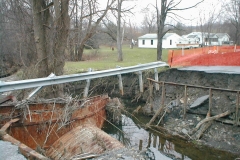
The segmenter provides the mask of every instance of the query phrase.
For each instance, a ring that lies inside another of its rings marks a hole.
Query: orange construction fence
[[[169,50],[168,55],[168,62],[171,67],[188,66],[198,66],[196,65],[205,66],[214,66],[218,65],[225,66],[240,66],[240,46],[207,46],[209,47],[205,47],[194,49],[189,49]]]

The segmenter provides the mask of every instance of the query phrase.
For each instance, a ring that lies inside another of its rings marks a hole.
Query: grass
[[[84,53],[84,57],[85,61],[75,62],[71,62],[69,61],[65,63],[65,65],[64,70],[65,74],[72,74],[76,73],[85,72],[90,68],[94,70],[103,70],[116,68],[116,66],[120,66],[123,67],[136,65],[146,63],[152,62],[156,61],[157,53],[157,49],[148,49],[138,48],[136,47],[132,49],[129,48],[129,46],[124,45],[122,49],[123,51],[123,61],[118,63],[117,58],[118,60],[117,50],[112,51],[109,47],[101,46],[100,49],[96,50],[85,50]],[[167,61],[167,56],[168,50],[163,50],[163,54],[162,57],[163,61]]]

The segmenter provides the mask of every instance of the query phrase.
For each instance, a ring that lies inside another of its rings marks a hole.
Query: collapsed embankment
[[[151,96],[148,78],[153,78],[154,74],[151,72],[145,72],[143,75],[143,81],[144,91],[142,94],[139,89],[139,85],[138,74],[128,74],[122,75],[123,85],[123,95],[120,94],[119,87],[119,81],[117,76],[110,77],[92,80],[89,91],[89,95],[97,94],[108,93],[110,97],[116,97],[127,98],[134,102],[141,101],[147,103],[142,109],[143,113],[147,115],[153,115],[161,106],[163,100],[164,100],[162,113],[160,113],[155,122],[157,122],[162,118],[161,125],[171,133],[185,136],[189,140],[199,144],[203,144],[222,150],[229,151],[236,154],[240,154],[240,127],[236,125],[236,108],[238,100],[236,90],[240,90],[240,82],[239,84],[240,75],[228,74],[219,74],[191,71],[180,71],[176,69],[169,69],[159,73],[159,81],[171,82],[195,86],[203,86],[203,88],[186,87],[186,104],[184,104],[185,94],[185,86],[164,84],[164,92],[162,92],[162,85],[157,92],[154,88],[151,101]],[[67,85],[66,89],[71,90],[72,95],[82,92],[87,82],[81,81],[83,82],[75,82],[74,85]],[[207,99],[195,108],[189,108],[199,97],[207,96]],[[207,117],[215,117],[220,115],[228,111],[227,115],[220,118],[215,118],[205,121]],[[186,106],[186,115],[184,120],[184,106]],[[169,106],[170,102],[174,102],[174,104]],[[164,97],[162,100],[162,93],[164,93]],[[196,130],[197,125],[201,127]]]

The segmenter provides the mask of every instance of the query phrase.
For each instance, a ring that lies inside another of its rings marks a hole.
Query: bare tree
[[[117,14],[117,45],[118,57],[118,61],[123,61],[123,57],[122,46],[122,39],[121,24],[121,16],[122,4],[124,0],[117,0],[117,11],[118,9]]]
[[[97,28],[102,20],[106,15],[109,10],[110,10],[112,5],[114,4],[115,0],[108,0],[106,5],[105,9],[98,9],[98,2],[95,0],[82,0],[81,3],[82,4],[78,4],[75,6],[80,8],[80,12],[78,13],[77,9],[76,12],[76,17],[78,17],[76,21],[78,24],[76,28],[78,28],[77,31],[77,39],[75,40],[75,44],[77,44],[75,53],[76,57],[75,55],[77,61],[81,61],[82,59],[84,48],[86,44],[87,41],[91,39],[92,36],[96,33],[97,29]],[[79,18],[78,16],[79,14]]]
[[[175,11],[180,11],[185,10],[196,7],[199,4],[205,0],[202,0],[194,5],[193,5],[189,7],[182,8],[178,8],[178,7],[182,1],[183,0],[174,1],[176,0],[162,0],[160,1],[161,3],[159,7],[158,0],[156,0],[155,9],[156,9],[157,17],[157,33],[158,37],[157,52],[157,60],[162,60],[162,40],[163,36],[171,29],[164,30],[166,25],[165,23],[167,16],[173,15],[179,17],[176,13]]]
[[[156,32],[156,27],[157,29],[156,24],[157,18],[155,13],[151,12],[150,13],[149,12],[145,13],[145,14],[142,24],[142,29],[144,33],[152,33]]]
[[[106,18],[107,19],[103,21],[104,29],[103,27],[102,32],[106,34],[111,38],[111,42],[110,46],[113,47],[113,45],[116,41],[117,43],[117,33],[116,35],[117,31],[117,27],[116,24],[113,23],[113,22]]]
[[[207,45],[205,44],[211,45],[213,39],[210,37],[214,36],[210,34],[217,31],[216,25],[215,25],[219,19],[220,15],[220,11],[218,11],[216,6],[212,5],[211,8],[212,9],[207,12],[205,11],[201,11],[199,14],[200,29],[202,33],[202,42],[203,42],[202,46]],[[203,43],[205,42],[206,44]]]
[[[124,29],[121,29],[122,24],[121,19],[122,21],[122,13],[128,13],[132,11],[130,10],[134,8],[135,7],[126,8],[128,9],[123,9],[122,6],[124,1],[128,1],[126,0],[117,0],[117,8],[114,10],[117,10],[117,17],[116,15],[117,21],[117,43],[118,57],[118,61],[123,61],[122,43],[124,34],[124,30],[125,22],[124,23],[122,28]]]
[[[240,45],[240,1],[238,0],[232,0],[228,1],[223,1],[223,8],[224,8],[227,21],[229,21],[234,27],[235,34],[234,35],[234,40],[235,44]]]
[[[28,3],[26,3],[21,0],[4,0],[0,2],[0,28],[1,26],[0,33],[0,69],[3,74],[8,74],[12,73],[17,70],[21,67],[25,67],[25,69],[35,62],[36,57],[34,44],[32,30],[32,22],[31,9]]]
[[[55,0],[50,3],[46,3],[49,1],[41,0],[32,0],[33,20],[33,25],[35,42],[37,51],[38,59],[38,77],[44,77],[48,75],[53,72],[57,75],[63,75],[63,68],[65,63],[64,58],[64,54],[67,43],[68,32],[69,26],[70,21],[68,13],[69,1],[67,0]],[[52,10],[49,8],[52,7]]]

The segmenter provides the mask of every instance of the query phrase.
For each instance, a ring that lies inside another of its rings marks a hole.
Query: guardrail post
[[[158,73],[157,68],[154,68],[155,77],[155,81],[158,81],[159,77],[158,79]],[[158,90],[159,90],[159,84],[157,83],[155,83],[155,89]]]
[[[118,76],[119,80],[119,89],[122,96],[124,94],[123,89],[122,77],[121,74],[116,75]]]
[[[139,78],[139,80],[140,92],[143,93],[143,82],[142,75],[142,71],[140,71],[138,72]]]
[[[236,107],[235,120],[235,125],[238,125],[239,121],[239,114],[238,116],[239,112],[239,91],[237,92],[236,103]]]
[[[118,76],[119,80],[119,86],[120,94],[123,95],[124,94],[123,89],[123,85],[122,78],[121,74],[116,75]],[[115,67],[118,68],[122,68],[119,66]]]
[[[87,83],[84,90],[84,94],[83,97],[86,98],[87,98],[90,85],[90,79],[87,79],[86,81]],[[89,67],[88,72],[92,72],[92,69],[90,68]]]

